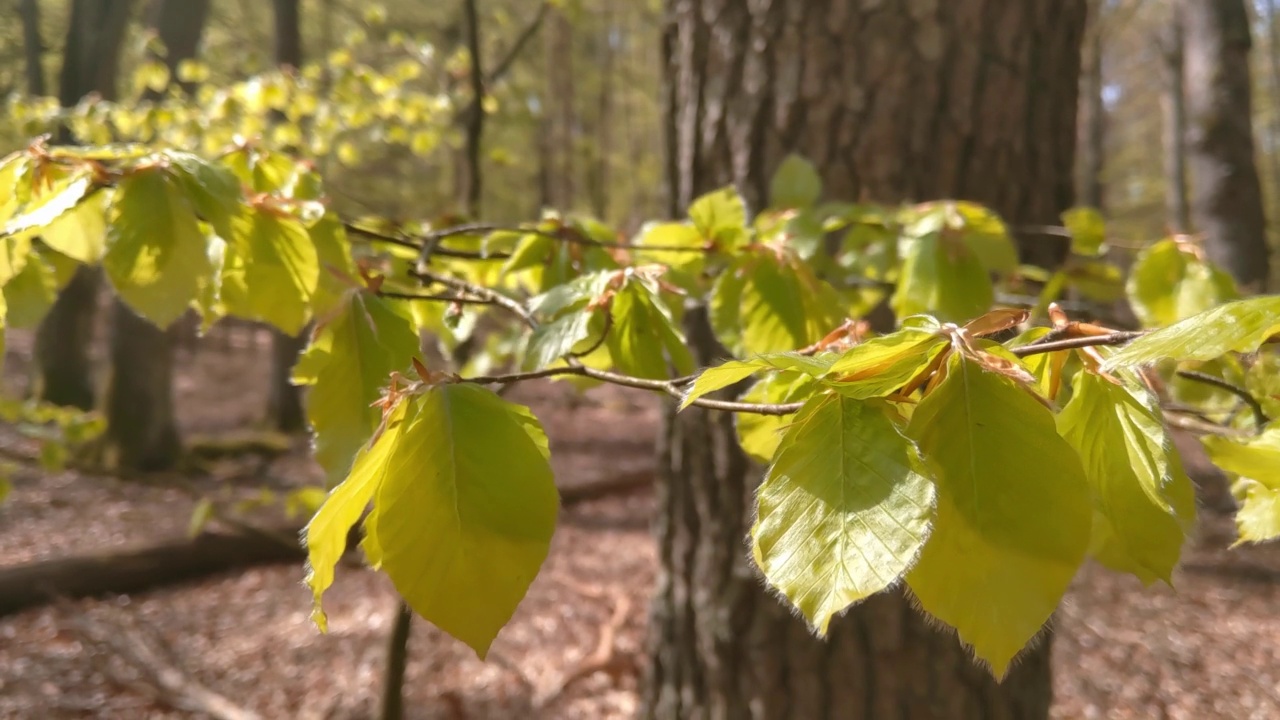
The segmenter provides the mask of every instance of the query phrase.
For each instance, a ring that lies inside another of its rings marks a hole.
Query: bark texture
[[[1208,257],[1231,273],[1245,292],[1265,291],[1269,268],[1269,256],[1265,234],[1265,217],[1254,151],[1250,70],[1248,60],[1251,43],[1249,19],[1244,0],[1181,0],[1180,8],[1185,29],[1185,53],[1189,131],[1189,165],[1192,181],[1192,215],[1196,229],[1205,236],[1204,244]]]
[[[1104,207],[1105,196],[1103,178],[1106,118],[1106,111],[1103,99],[1103,52],[1104,26],[1101,20],[1103,5],[1102,0],[1092,0],[1089,4],[1090,21],[1084,44],[1079,120],[1079,178],[1077,203],[1100,209]]]
[[[796,151],[817,163],[831,199],[891,202],[958,197],[990,205],[1013,223],[1052,223],[1072,203],[1080,49],[1085,20],[1085,1],[987,0],[895,3],[846,0],[669,0],[664,45],[668,65],[669,175],[673,217],[699,194],[732,181],[756,210],[766,195],[771,174],[785,152]],[[745,544],[759,474],[737,447],[732,418],[692,409],[668,415],[660,442],[658,537],[662,569],[652,611],[644,716],[651,718],[797,719],[1045,718],[1051,699],[1048,637],[1026,653],[1001,685],[993,681],[951,634],[928,623],[897,593],[871,598],[833,623],[828,639],[820,640],[761,585]],[[700,311],[691,311],[687,331],[700,364],[722,357]],[[1053,264],[1063,249],[1038,238],[1020,248],[1028,261]]]

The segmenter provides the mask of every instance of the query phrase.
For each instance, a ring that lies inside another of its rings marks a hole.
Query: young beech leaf
[[[821,339],[845,319],[848,304],[831,285],[817,277],[807,265],[791,258],[780,261],[769,252],[749,254],[739,259],[719,277],[712,291],[711,304],[711,323],[719,341],[736,354],[749,355],[787,351],[805,347]]]
[[[120,180],[108,212],[109,230],[103,266],[118,294],[133,310],[161,328],[167,327],[184,312],[211,271],[204,234],[199,227],[196,216],[181,187],[159,167],[133,172]]]
[[[915,470],[918,460],[913,443],[899,433],[892,408],[881,401],[858,401],[832,394],[811,398],[794,419],[758,492],[758,517],[751,531],[754,555],[767,580],[793,603],[820,635],[825,635],[831,618],[845,608],[894,584],[910,565],[927,535],[933,500],[933,484]]]
[[[327,619],[321,607],[322,595],[333,582],[335,566],[345,552],[349,532],[374,496],[387,471],[389,458],[401,439],[410,402],[401,402],[388,415],[383,433],[371,447],[361,448],[352,467],[351,473],[333,489],[303,531],[304,544],[308,553],[308,571],[306,582],[313,592],[313,606],[312,619],[322,632],[327,632]],[[370,540],[369,525],[371,514],[365,524],[366,534],[364,549],[367,556],[371,555],[368,545]],[[370,557],[370,565],[377,568],[378,564]]]
[[[679,409],[684,409],[697,399],[706,395],[734,384],[758,372],[770,370],[793,370],[812,377],[819,377],[828,371],[836,356],[830,353],[814,356],[806,356],[793,353],[774,353],[757,356],[743,361],[731,360],[718,366],[704,369],[685,393]]]
[[[1075,254],[1085,256],[1097,256],[1102,254],[1105,243],[1105,223],[1100,211],[1090,207],[1074,207],[1062,213],[1061,218],[1071,237],[1071,251]]]
[[[1150,245],[1138,254],[1126,284],[1126,289],[1131,305],[1144,326],[1150,327],[1166,325],[1182,320],[1238,297],[1233,278],[1214,265],[1183,250],[1174,239],[1166,239]]]
[[[32,248],[31,233],[20,233],[0,238],[0,285],[6,284],[19,275],[26,267]]]
[[[785,431],[795,418],[788,416],[776,416],[748,413],[737,413],[735,421],[739,443],[748,457],[758,463],[767,464],[773,459]],[[739,399],[743,402],[752,403],[777,404],[804,401],[820,389],[819,381],[810,375],[794,371],[784,371],[765,377],[756,383]]]
[[[1272,336],[1280,332],[1280,295],[1269,295],[1240,300],[1221,305],[1140,337],[1106,360],[1102,368],[1105,373],[1117,368],[1149,364],[1167,358],[1178,360],[1209,360],[1231,352],[1252,353]]]
[[[233,231],[224,256],[221,278],[220,298],[229,314],[249,319],[267,321],[291,336],[300,332],[310,318],[312,297],[316,291],[321,272],[316,247],[301,221],[249,208],[235,217],[231,224]]]
[[[1078,451],[1092,492],[1095,510],[1093,555],[1111,569],[1134,574],[1147,585],[1159,579],[1169,583],[1195,512],[1194,488],[1182,469],[1155,402],[1144,390],[1117,385],[1095,374],[1081,371],[1073,384],[1074,394],[1057,418],[1059,432]]]
[[[690,219],[705,241],[711,241],[723,246],[731,247],[744,237],[747,220],[745,204],[741,196],[733,187],[729,186],[706,194],[694,200],[688,211]]]
[[[112,195],[112,189],[103,188],[86,197],[73,209],[61,215],[47,226],[41,229],[40,235],[45,244],[63,255],[82,263],[90,264],[99,262],[104,255],[107,232],[105,209]]]
[[[947,339],[933,332],[903,329],[891,334],[870,339],[848,350],[832,365],[824,382],[837,392],[848,397],[860,399],[887,396],[900,389],[928,367],[948,345]]]
[[[693,370],[692,359],[684,339],[675,327],[673,318],[662,305],[662,301],[643,287],[640,283],[628,282],[615,296],[612,303],[612,327],[607,334],[606,341],[613,364],[620,372],[644,378],[663,379],[670,377],[668,357],[680,375]]]
[[[524,363],[524,370],[539,370],[566,356],[580,342],[588,338],[594,313],[584,310],[564,315],[552,322],[541,325],[531,333]]]
[[[771,179],[769,196],[771,207],[777,209],[802,209],[810,207],[819,199],[822,189],[822,181],[812,163],[797,155],[791,154],[782,161]]]
[[[895,312],[900,316],[922,313],[935,314],[940,320],[955,322],[967,320],[988,311],[994,299],[994,291],[991,278],[978,255],[959,237],[934,232],[910,242],[891,304]]]
[[[1243,440],[1214,436],[1204,437],[1202,441],[1210,459],[1222,469],[1246,479],[1246,496],[1236,518],[1239,542],[1260,542],[1280,537],[1280,427],[1273,424],[1259,436]]]
[[[937,509],[932,531],[906,581],[926,611],[951,626],[999,678],[1005,674],[1013,657],[1033,638],[1054,611],[1084,557],[1089,542],[1092,511],[1080,458],[1057,433],[1052,413],[1026,391],[1002,375],[987,371],[958,353],[950,356],[947,377],[918,404],[905,434],[915,440],[937,487]]]
[[[58,288],[54,268],[40,253],[32,253],[21,272],[4,284],[3,289],[4,300],[8,308],[7,323],[8,327],[25,328],[34,328],[40,323],[57,298]]]
[[[293,381],[297,384],[314,385],[308,396],[307,413],[315,434],[315,457],[333,482],[345,476],[358,449],[373,433],[380,421],[380,411],[370,404],[379,398],[381,389],[387,385],[391,372],[405,370],[419,350],[419,340],[410,320],[398,312],[387,301],[366,292],[350,291],[336,313],[318,326],[309,345],[294,368]]]
[[[163,154],[171,161],[171,170],[200,217],[211,225],[216,233],[225,239],[230,240],[233,232],[232,223],[234,216],[238,213],[242,199],[240,181],[231,169],[223,165],[209,162],[193,154],[176,151],[167,151]]]
[[[3,226],[3,234],[10,235],[27,230],[45,227],[62,215],[77,206],[93,188],[93,182],[88,170],[69,172],[53,167],[45,176],[53,178],[50,185],[31,190],[31,199],[12,217]]]
[[[450,384],[435,387],[403,401],[407,407],[397,434],[378,440],[391,446],[377,474],[381,479],[374,500],[377,514],[374,530],[382,568],[415,612],[463,642],[483,658],[496,634],[510,619],[546,557],[559,509],[559,498],[543,443],[534,438],[543,433],[524,409],[515,407],[485,388],[469,384]],[[363,460],[354,470],[365,470]]]

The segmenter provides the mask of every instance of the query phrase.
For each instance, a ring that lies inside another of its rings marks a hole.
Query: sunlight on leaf
[[[1116,368],[1143,365],[1167,358],[1178,360],[1210,360],[1230,352],[1252,352],[1271,337],[1280,332],[1280,295],[1256,297],[1224,304],[1138,338],[1108,359],[1102,367],[1105,372]]]

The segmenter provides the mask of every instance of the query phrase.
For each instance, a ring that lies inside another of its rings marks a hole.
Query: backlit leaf
[[[365,292],[351,291],[334,315],[318,325],[312,340],[294,368],[294,383],[314,385],[307,397],[307,414],[316,435],[314,455],[333,483],[344,477],[357,450],[372,435],[380,420],[379,410],[371,406],[388,383],[392,371],[406,371],[419,349],[419,340],[410,320],[395,310],[387,301]]]
[[[172,171],[186,195],[200,217],[211,225],[218,235],[229,241],[232,236],[232,222],[239,210],[241,202],[240,181],[232,170],[220,164],[208,162],[193,154],[168,150],[165,154],[172,164]]]
[[[1093,555],[1113,570],[1132,573],[1148,584],[1159,579],[1171,584],[1171,574],[1178,561],[1186,534],[1194,520],[1194,489],[1173,454],[1177,452],[1167,434],[1156,402],[1143,390],[1119,386],[1095,374],[1084,371],[1075,377],[1073,397],[1057,417],[1058,430],[1080,455],[1098,515],[1095,521]]]
[[[929,366],[948,345],[947,339],[935,333],[918,330],[906,329],[865,341],[845,352],[830,368],[826,382],[839,393],[848,397],[861,399],[887,396],[900,389]]]
[[[736,413],[735,424],[740,445],[749,458],[760,464],[768,464],[773,459],[785,431],[794,420],[794,416],[780,416],[751,413]],[[778,404],[804,401],[816,393],[821,387],[816,379],[810,375],[793,371],[787,371],[766,376],[749,388],[738,400],[747,403]]]
[[[909,243],[898,283],[890,304],[899,316],[927,313],[937,316],[940,321],[959,322],[981,315],[989,309],[994,299],[994,291],[988,271],[980,260],[961,239],[934,233]]]
[[[483,659],[499,630],[509,621],[547,555],[559,508],[559,499],[549,461],[527,428],[529,417],[490,391],[470,383],[439,386],[404,401],[407,406],[398,434],[378,442],[392,441],[375,499],[378,512],[375,530],[383,569],[415,612],[472,648]]]
[[[1240,542],[1260,542],[1280,537],[1280,427],[1272,425],[1259,436],[1246,439],[1237,439],[1214,436],[1203,437],[1202,442],[1211,461],[1224,470],[1241,476],[1245,485],[1245,498],[1236,519]]]
[[[233,220],[233,234],[228,245],[221,274],[221,299],[230,314],[249,319],[267,321],[290,335],[296,335],[309,320],[311,311],[310,302],[319,282],[320,271],[318,255],[310,235],[300,221],[257,210],[247,210]]]
[[[41,255],[34,253],[29,256],[21,272],[6,283],[2,289],[7,310],[6,326],[16,328],[34,328],[40,323],[57,298],[58,289],[54,269]]]
[[[525,370],[538,370],[546,367],[570,353],[576,345],[590,336],[590,329],[593,312],[580,311],[566,314],[552,322],[541,325],[531,334],[524,364]]]
[[[211,268],[206,252],[206,243],[193,210],[180,187],[159,168],[136,172],[121,179],[109,211],[109,228],[107,248],[102,265],[121,299],[136,312],[161,328],[167,327],[182,314],[196,296],[202,279],[208,276]]]
[[[685,393],[680,406],[683,409],[699,398],[716,391],[737,383],[758,372],[765,370],[794,370],[812,377],[819,377],[828,371],[836,356],[829,353],[814,357],[790,353],[776,353],[758,356],[743,361],[731,360],[714,367],[703,370],[697,377]]]
[[[821,635],[825,635],[832,617],[851,605],[890,586],[907,570],[927,535],[933,500],[933,484],[915,470],[918,460],[913,444],[899,433],[889,405],[828,395],[810,399],[794,420],[758,492],[758,518],[752,529],[753,552],[768,582],[783,593]]]
[[[736,246],[745,236],[745,228],[747,222],[745,204],[738,192],[732,187],[726,187],[698,197],[689,207],[689,216],[696,228],[704,239],[726,247]]]
[[[1077,452],[1058,435],[1051,412],[1011,380],[986,370],[959,354],[951,355],[946,379],[923,399],[914,412],[906,435],[915,440],[937,487],[937,511],[932,533],[906,580],[926,611],[954,628],[980,659],[989,663],[995,676],[1003,678],[1013,657],[1027,645],[1053,613],[1085,555],[1089,542],[1092,511],[1084,474]]]
[[[1101,254],[1106,240],[1105,233],[1105,223],[1101,215],[1096,209],[1088,207],[1074,207],[1062,213],[1062,220],[1071,237],[1071,250],[1074,254],[1086,256],[1096,256]]]
[[[1122,367],[1148,364],[1166,358],[1178,360],[1210,360],[1230,352],[1252,352],[1270,337],[1280,332],[1280,294],[1235,301],[1218,306],[1169,326],[1149,333],[1133,341],[1108,359],[1103,367],[1104,371]]]
[[[109,189],[102,189],[85,198],[73,209],[63,214],[41,230],[41,239],[50,247],[66,256],[82,263],[90,264],[100,262],[105,252],[107,234],[106,208],[113,191]]]

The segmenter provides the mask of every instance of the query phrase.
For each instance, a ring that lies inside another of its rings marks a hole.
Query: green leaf
[[[306,581],[313,594],[313,611],[311,617],[322,632],[327,632],[327,618],[322,610],[321,601],[324,593],[333,583],[335,566],[345,553],[349,531],[359,519],[383,481],[389,458],[397,445],[402,432],[409,403],[400,403],[389,413],[382,436],[370,447],[361,448],[349,476],[334,488],[303,531],[304,544],[308,553],[308,570]]]
[[[986,371],[960,354],[950,356],[947,378],[923,399],[912,416],[907,435],[915,440],[937,486],[937,512],[931,535],[906,580],[925,610],[954,628],[980,659],[989,663],[996,678],[1003,677],[1013,657],[1032,639],[1053,613],[1083,559],[1089,543],[1092,511],[1083,470],[1077,452],[1058,435],[1051,412],[1007,377]]]
[[[1061,218],[1071,237],[1071,252],[1077,255],[1097,257],[1103,253],[1106,240],[1105,231],[1105,223],[1101,214],[1096,209],[1089,207],[1074,207],[1062,213]]]
[[[813,164],[798,155],[790,154],[780,164],[771,180],[769,194],[771,207],[779,209],[805,209],[815,204],[821,195],[822,189],[822,182]]]
[[[290,335],[296,335],[310,319],[311,311],[310,301],[316,291],[320,275],[319,258],[311,237],[300,221],[257,210],[249,210],[237,216],[232,224],[234,230],[227,248],[221,275],[220,298],[225,305],[228,313],[249,319],[269,322]]]
[[[740,445],[749,458],[761,464],[767,464],[773,459],[785,431],[794,418],[790,416],[778,416],[749,413],[738,413],[734,419]],[[792,371],[786,371],[765,377],[753,385],[739,400],[746,403],[779,404],[803,401],[814,395],[820,388],[818,381],[810,375]]]
[[[1237,514],[1238,543],[1267,541],[1280,537],[1280,427],[1271,425],[1261,435],[1243,440],[1216,436],[1202,437],[1202,443],[1211,461],[1223,470],[1242,476],[1245,488],[1245,499]]]
[[[1060,433],[1078,451],[1093,495],[1096,512],[1093,554],[1108,568],[1134,574],[1147,585],[1159,579],[1169,584],[1188,530],[1194,522],[1194,490],[1177,459],[1157,404],[1145,391],[1119,386],[1095,374],[1084,371],[1076,375],[1073,396],[1056,419]]]
[[[1178,360],[1210,360],[1230,352],[1246,353],[1255,351],[1269,338],[1280,332],[1280,295],[1269,295],[1231,302],[1218,306],[1169,326],[1152,332],[1133,341],[1105,362],[1102,369],[1107,372],[1116,368],[1143,365],[1167,358]]]
[[[180,187],[158,168],[133,173],[120,180],[109,213],[109,228],[107,248],[103,263],[106,272],[117,292],[127,305],[161,328],[167,327],[182,314],[197,294],[202,280],[210,273],[211,267],[206,251],[206,243],[195,216]]]
[[[38,325],[56,300],[58,291],[57,280],[53,267],[40,254],[32,254],[18,275],[10,279],[3,287],[4,300],[7,307],[6,326],[14,328],[33,328]]]
[[[965,244],[978,258],[987,271],[1007,275],[1016,271],[1018,264],[1017,249],[1003,220],[990,209],[975,203],[954,201],[949,204],[954,214],[948,219],[948,227],[961,235]]]
[[[349,293],[336,314],[318,325],[311,343],[301,356],[294,370],[294,383],[314,385],[307,397],[308,416],[316,434],[315,457],[333,482],[345,475],[358,448],[368,440],[380,422],[380,412],[370,405],[379,398],[381,389],[387,385],[392,371],[405,371],[419,350],[419,340],[409,319],[395,311],[387,301],[367,293],[355,291]]]
[[[378,509],[375,531],[383,570],[415,612],[472,648],[482,660],[497,633],[510,619],[546,557],[560,507],[550,463],[529,430],[530,416],[485,389],[468,383],[438,386],[403,402],[408,406],[397,432],[379,440],[392,446],[381,466],[373,470],[381,479],[374,503]],[[365,471],[363,460],[352,473]]]
[[[593,300],[603,294],[617,274],[615,271],[607,270],[583,275],[563,284],[557,285],[546,292],[531,298],[528,302],[529,312],[536,315],[554,316],[566,310]]]
[[[529,370],[536,370],[544,368],[569,354],[577,344],[589,337],[591,333],[591,321],[595,314],[586,310],[567,314],[550,323],[542,324],[531,334],[525,356],[524,369]]]
[[[705,262],[705,253],[699,251],[705,246],[705,241],[699,229],[688,223],[655,223],[644,226],[635,241],[637,248],[634,252],[637,264],[654,263],[665,265],[675,271],[694,278],[702,272]],[[690,251],[660,250],[647,250],[643,246],[688,247]]]
[[[752,355],[795,350],[809,346],[840,325],[845,318],[848,305],[830,285],[816,276],[807,264],[788,258],[780,262],[770,251],[745,255],[719,277],[712,291],[711,302],[711,323],[720,342],[737,355]]]
[[[910,566],[926,537],[933,504],[933,484],[917,472],[918,458],[913,444],[901,435],[893,419],[897,413],[879,401],[862,402],[831,394],[810,399],[794,420],[758,492],[758,518],[752,529],[753,553],[768,582],[784,594],[821,636],[825,636],[831,618],[851,605],[894,584]]]
[[[88,171],[81,171],[57,177],[48,188],[42,187],[37,191],[33,191],[31,200],[22,207],[19,212],[5,223],[2,233],[11,235],[30,229],[42,228],[72,209],[86,197],[93,187],[92,178]]]
[[[904,329],[891,334],[867,340],[845,352],[831,366],[825,383],[844,396],[859,399],[888,396],[901,388],[930,365],[948,345],[948,340],[934,332]]]
[[[753,357],[745,361],[731,360],[720,365],[703,370],[685,392],[679,409],[684,409],[699,398],[739,382],[754,374],[763,370],[794,370],[815,378],[825,374],[830,368],[835,356],[830,353],[814,357],[801,355],[794,353],[776,353]]]
[[[102,189],[85,198],[73,209],[63,214],[39,232],[45,244],[62,254],[81,263],[90,264],[99,262],[105,254],[107,234],[106,210],[113,193],[111,189]]]
[[[1131,270],[1126,289],[1132,306],[1144,326],[1151,327],[1172,324],[1239,297],[1234,282],[1230,276],[1212,264],[1184,250],[1171,238],[1150,245],[1139,253]]]
[[[0,238],[0,285],[6,284],[21,273],[28,263],[28,259],[31,252],[31,235],[27,232]]]
[[[229,167],[209,162],[193,154],[171,150],[164,153],[171,163],[173,172],[184,192],[200,217],[210,224],[218,235],[227,240],[232,239],[232,221],[239,212],[242,199],[240,180]]]
[[[898,316],[926,313],[934,315],[944,322],[960,322],[981,315],[990,308],[994,300],[994,289],[989,275],[981,260],[961,239],[937,233],[909,242],[900,276],[890,304]]]
[[[318,258],[319,273],[316,291],[312,299],[312,311],[316,316],[324,315],[340,304],[346,291],[357,274],[351,252],[351,246],[341,221],[333,216],[327,216],[307,229]]]
[[[706,194],[694,200],[689,209],[689,216],[695,227],[704,239],[715,243],[723,247],[734,247],[744,238],[747,221],[745,204],[740,194],[730,186]]]
[[[668,355],[678,374],[692,371],[692,359],[682,337],[675,328],[671,317],[661,309],[650,294],[636,282],[628,282],[613,298],[611,310],[613,320],[606,341],[614,366],[622,373],[650,379],[665,379],[671,376],[668,366]]]

